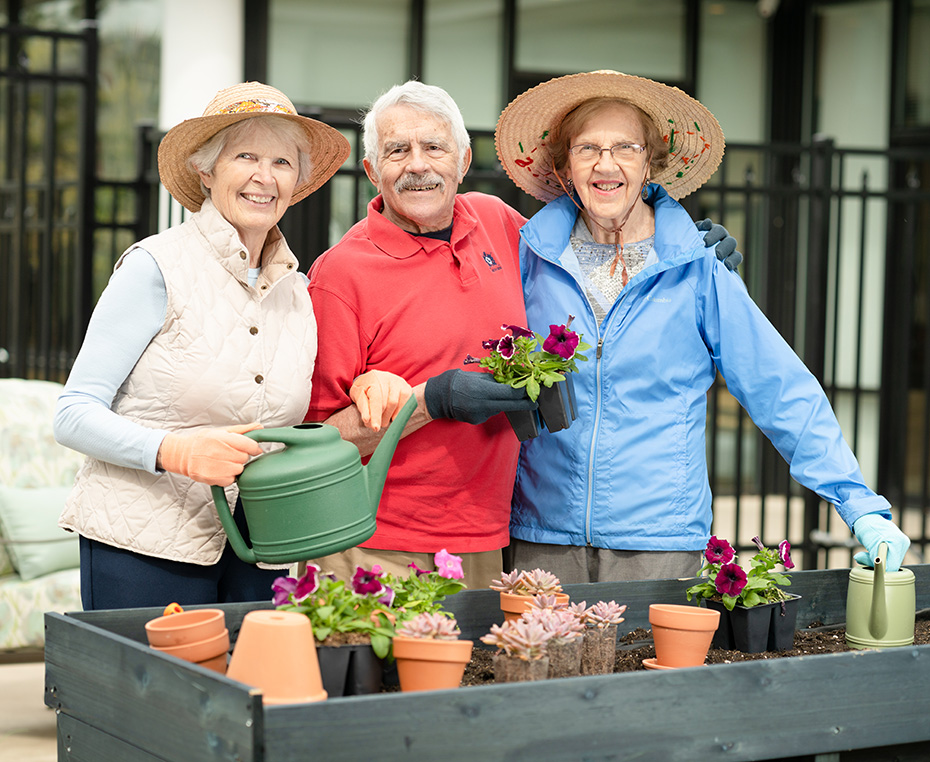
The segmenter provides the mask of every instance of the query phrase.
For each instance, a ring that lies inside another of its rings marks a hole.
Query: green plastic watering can
[[[887,544],[881,543],[872,569],[859,567],[850,570],[846,614],[847,621],[846,642],[849,647],[858,649],[869,648],[879,649],[911,645],[914,641],[916,605],[915,576],[912,571],[903,568],[895,572],[886,572],[885,567]]]
[[[288,427],[253,430],[244,435],[258,442],[285,444],[282,450],[262,455],[247,465],[237,480],[252,547],[245,543],[235,523],[223,487],[211,487],[219,519],[237,556],[247,563],[289,564],[346,550],[370,538],[376,530],[376,514],[389,465],[404,427],[417,405],[416,399],[411,397],[388,428],[367,465],[363,466],[356,446],[342,439],[337,429],[329,424],[309,423]]]

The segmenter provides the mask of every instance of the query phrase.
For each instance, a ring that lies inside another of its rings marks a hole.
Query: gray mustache
[[[396,181],[394,187],[395,191],[414,190],[425,188],[430,186],[437,185],[440,190],[444,190],[445,184],[443,178],[438,175],[405,175]]]

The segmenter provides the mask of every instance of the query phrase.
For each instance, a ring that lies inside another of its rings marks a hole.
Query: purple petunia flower
[[[760,551],[765,550],[765,547],[761,540],[759,536],[754,536],[751,541],[753,542]]]
[[[272,602],[276,607],[287,603],[290,595],[297,588],[297,579],[290,577],[280,577],[275,579],[272,585],[272,589],[274,593]]]
[[[788,541],[784,540],[779,544],[778,551],[781,562],[786,570],[790,570],[796,567],[795,566],[790,557],[790,545]]]
[[[550,325],[550,333],[543,343],[543,350],[558,355],[567,360],[572,358],[579,343],[579,337],[577,333],[570,331],[566,325]]]
[[[713,535],[708,542],[707,546],[704,553],[705,559],[712,564],[724,564],[729,563],[735,558],[735,551],[726,540],[719,539]]]
[[[384,586],[380,579],[380,574],[373,571],[366,571],[361,567],[357,567],[352,579],[352,587],[355,593],[362,595],[381,595],[384,590]]]
[[[482,347],[491,351],[495,351],[497,349],[500,339],[489,339],[482,342]]]
[[[480,364],[481,360],[469,354],[467,354],[463,364]]]
[[[462,568],[462,558],[450,553],[444,548],[435,554],[434,559],[439,576],[449,579],[464,579],[464,574]]]
[[[510,330],[514,337],[533,338],[534,334],[532,331],[517,325],[502,324],[501,328],[504,330]]]
[[[383,591],[384,591],[380,598],[378,598],[378,603],[382,604],[388,607],[392,607],[395,596],[395,592],[389,585],[382,585]]]
[[[413,561],[407,566],[415,570],[418,577],[425,574],[429,574],[433,573],[433,571],[420,569]]]
[[[715,586],[718,593],[735,597],[740,594],[747,583],[747,574],[738,564],[728,563],[722,566],[715,580]]]
[[[513,336],[507,335],[500,339],[497,349],[503,359],[510,359],[514,356],[515,350],[515,345]]]
[[[319,566],[308,562],[306,572],[297,582],[295,593],[295,601],[301,601],[316,591],[320,585],[320,574],[321,570]]]

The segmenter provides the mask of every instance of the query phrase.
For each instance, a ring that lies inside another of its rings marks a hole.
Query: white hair
[[[298,179],[295,188],[307,180],[311,174],[310,146],[304,129],[288,120],[267,114],[257,116],[237,122],[219,131],[189,156],[187,162],[194,172],[212,173],[221,154],[228,144],[237,139],[249,137],[261,128],[274,134],[280,139],[292,142],[298,153]],[[201,189],[206,197],[210,197],[210,190],[201,182]]]
[[[395,106],[403,105],[440,118],[449,126],[458,149],[458,159],[460,172],[464,165],[465,156],[470,144],[470,138],[458,106],[448,93],[440,87],[424,84],[418,81],[410,80],[403,84],[394,86],[375,100],[363,119],[362,128],[365,156],[376,176],[380,174],[378,160],[379,142],[378,121],[383,112]]]

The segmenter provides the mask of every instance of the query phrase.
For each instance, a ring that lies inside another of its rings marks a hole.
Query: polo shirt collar
[[[384,206],[383,197],[379,194],[369,203],[367,216],[368,234],[372,243],[390,257],[397,259],[406,259],[420,252],[431,252],[442,246],[450,245],[454,247],[477,227],[477,221],[468,213],[458,194],[455,198],[453,212],[452,235],[450,242],[415,235],[402,229],[382,214]]]

